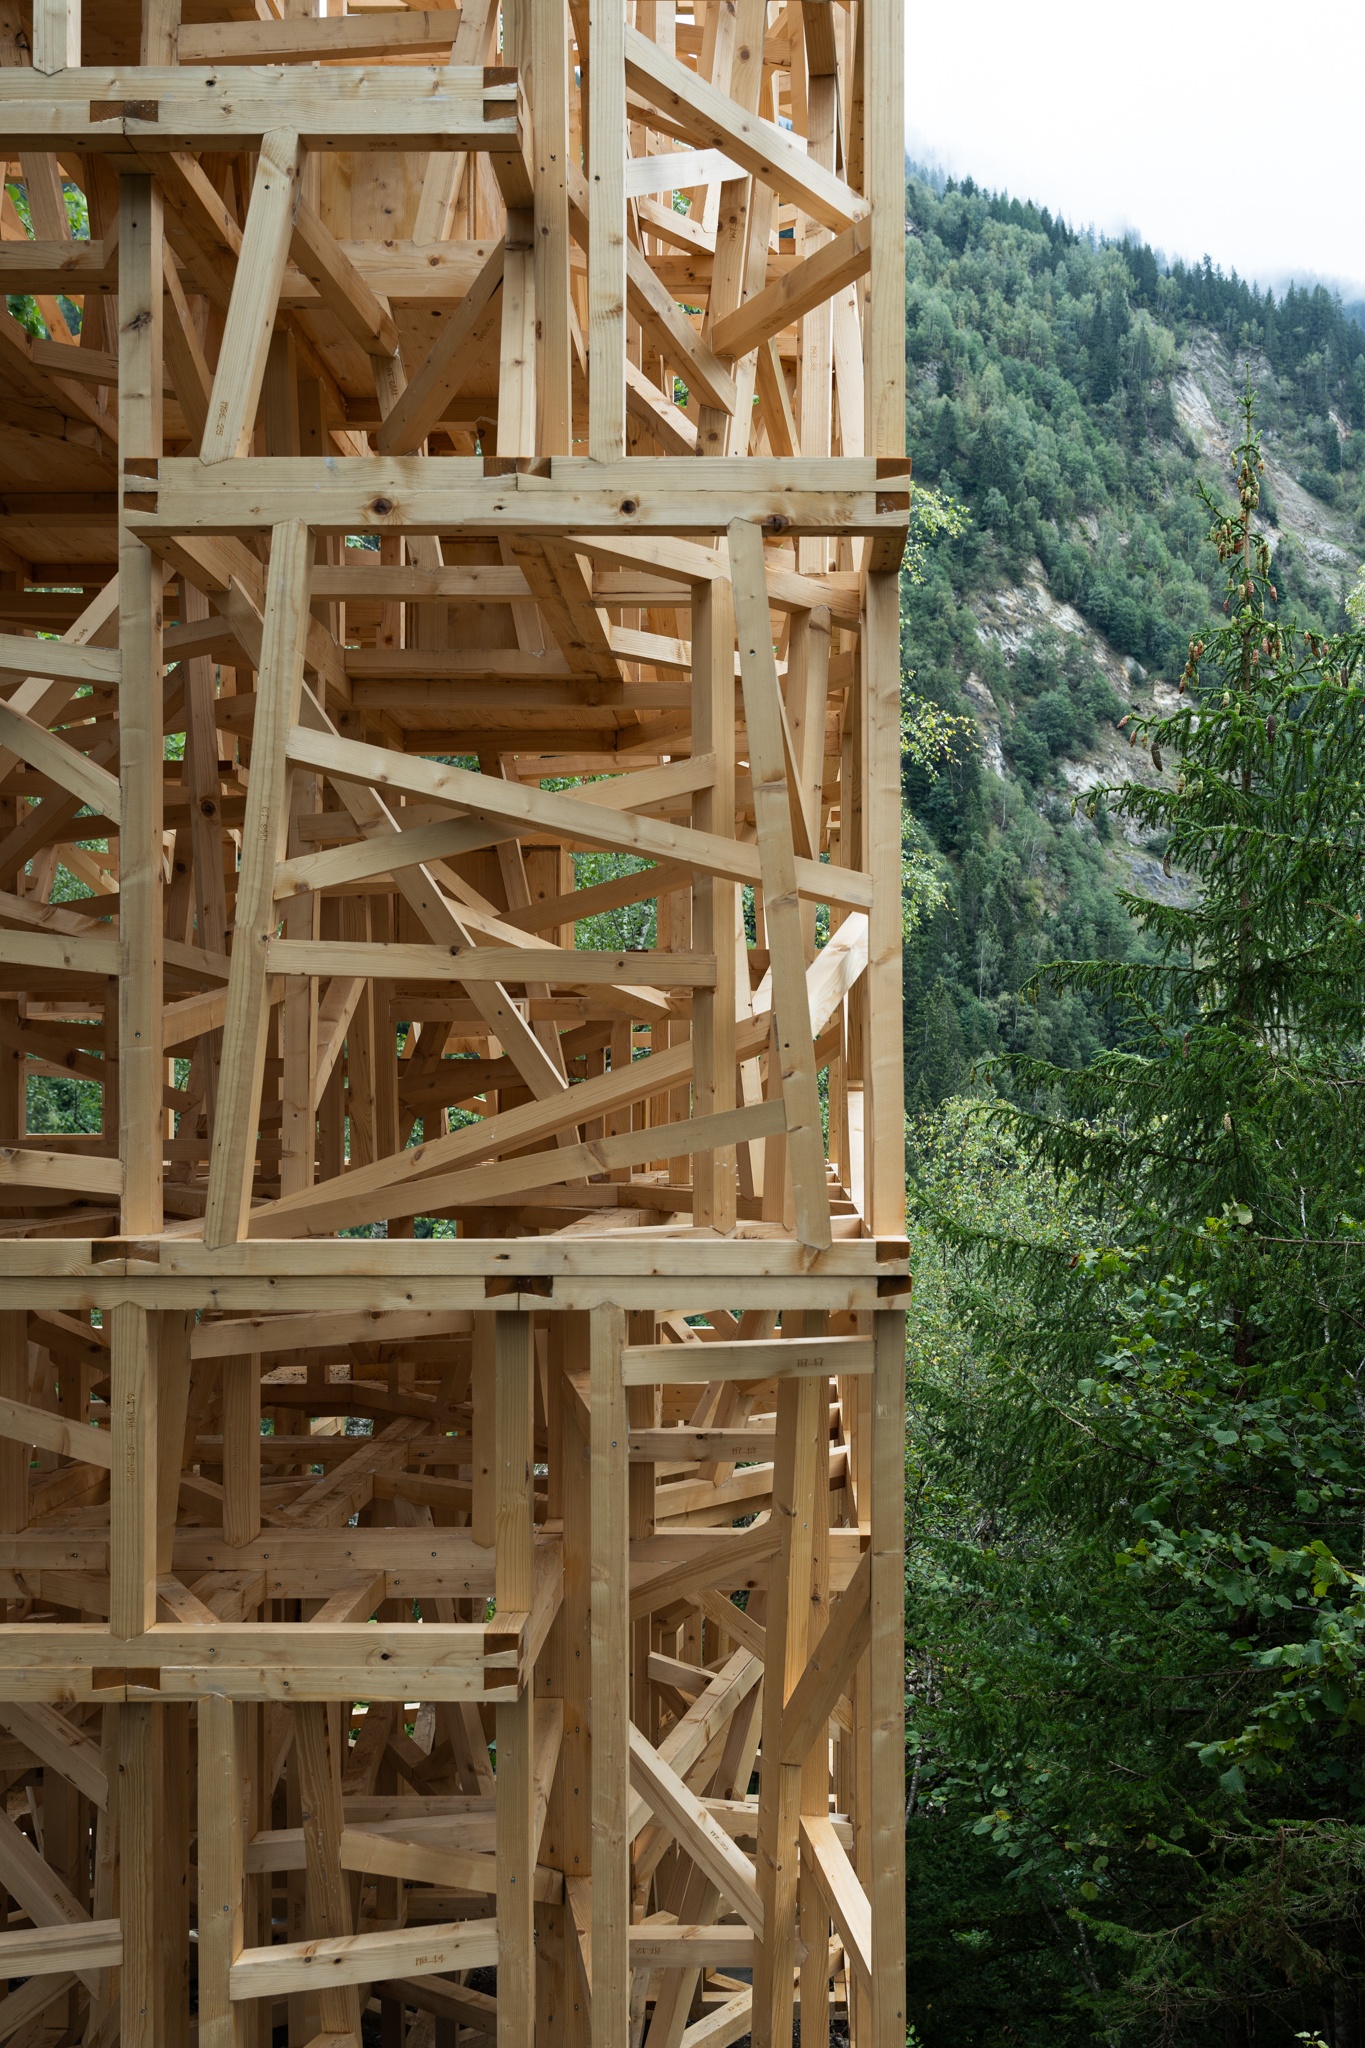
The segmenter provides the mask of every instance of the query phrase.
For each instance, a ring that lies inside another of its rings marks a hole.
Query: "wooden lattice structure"
[[[666,2048],[828,2041],[832,2019],[862,2048],[903,2044],[901,1600],[903,1337],[898,568],[910,501],[903,447],[901,6],[894,0],[480,0],[442,11],[223,0],[0,0],[3,284],[41,317],[0,316],[0,2042],[155,2048],[427,2042]],[[30,1128],[55,1076],[90,1128]]]

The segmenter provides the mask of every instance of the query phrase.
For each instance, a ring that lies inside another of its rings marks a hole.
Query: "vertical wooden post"
[[[753,2048],[787,2048],[792,2032],[798,1893],[798,1848],[803,1766],[778,1764],[782,1715],[786,1700],[806,1664],[816,1545],[815,1518],[828,1516],[828,1391],[824,1379],[786,1379],[779,1385],[772,1513],[780,1532],[780,1545],[770,1565],[756,1879],[764,1907],[764,1929],[754,1972]]]
[[[496,1317],[491,1313],[476,1312],[473,1317],[472,1360],[470,1383],[472,1443],[471,1465],[472,1493],[471,1531],[475,1544],[491,1549],[496,1538],[496,1497],[495,1474],[496,1448],[495,1415],[496,1385]]]
[[[533,1674],[525,1674],[518,1700],[497,1705],[496,1839],[497,1855],[497,1914],[499,1947],[497,2037],[499,2048],[526,2048],[534,2037],[535,2001],[533,1768],[535,1700]],[[496,1601],[499,1612],[528,1613],[532,1605],[534,1580],[532,1383],[533,1363],[531,1318],[522,1311],[495,1315],[496,1433]]]
[[[530,12],[530,88],[534,150],[535,229],[534,240],[535,302],[538,331],[538,405],[537,454],[566,456],[572,452],[569,235],[567,181],[569,151],[567,18],[564,0],[537,0]]]
[[[904,332],[905,239],[903,222],[905,13],[904,0],[880,0],[877,6],[864,10],[858,27],[863,45],[863,88],[865,127],[865,192],[871,206],[871,266],[864,303],[865,367],[865,452],[873,456],[904,456],[906,418]]]
[[[902,940],[899,892],[888,886],[884,874],[869,913],[869,957],[864,1014],[867,1101],[864,1133],[865,1217],[873,1235],[899,1236],[905,1229],[905,1205]],[[901,844],[899,598],[897,573],[869,573],[866,580],[864,625],[861,644],[865,780],[863,865],[868,872],[883,869]]]
[[[124,1935],[120,1995],[120,2048],[171,2048],[159,2024],[160,2006],[156,1904],[159,1838],[157,1787],[160,1773],[159,1707],[138,1703],[119,1706],[119,1832],[120,1916]]]
[[[735,727],[734,630],[730,583],[720,578],[696,587],[693,594],[693,746],[697,753],[712,752],[716,760],[716,782],[694,798],[693,821],[698,829],[729,835],[734,829],[734,751]],[[697,1116],[725,1112],[735,1107],[736,942],[738,891],[736,884],[700,874],[694,881],[692,903],[693,944],[716,957],[716,986],[694,993],[693,1014],[695,1108]],[[726,1232],[736,1225],[736,1152],[730,1147],[697,1155],[693,1166],[695,1224]]]
[[[873,457],[903,457],[905,451],[904,284],[904,0],[886,0],[861,14],[866,194],[871,204],[872,253],[865,302],[865,451]],[[874,1235],[898,1235],[904,1228],[902,965],[897,893],[882,884],[870,912],[866,1080],[871,1093],[867,1121],[865,1217]],[[883,867],[900,843],[899,668],[898,574],[891,571],[868,574],[862,649],[863,672],[866,858]]]
[[[141,60],[146,66],[174,67],[178,60],[178,38],[181,14],[180,0],[143,0],[142,15]]]
[[[592,2048],[619,2048],[628,2038],[631,1977],[629,1965],[630,1867],[626,1820],[630,1804],[629,1763],[629,1658],[628,1428],[621,1356],[625,1329],[624,1312],[611,1304],[590,1311],[591,1508],[592,1804]]]
[[[110,1629],[115,1636],[132,1637],[142,1634],[154,1621],[157,1571],[157,1378],[155,1349],[158,1333],[157,1318],[139,1305],[122,1304],[112,1309],[111,1370],[112,1466],[110,1488]]]
[[[119,696],[121,820],[120,835],[119,1109],[124,1182],[122,1228],[126,1234],[152,1234],[162,1227],[162,1143],[163,756],[161,570],[146,546],[129,532],[127,515],[121,514],[119,548],[121,682]],[[163,214],[160,192],[150,177],[140,174],[121,177],[119,217],[119,455],[123,481],[135,493],[137,476],[162,455]]]
[[[790,1164],[796,1231],[802,1242],[820,1249],[832,1243],[828,1189],[805,969],[781,703],[772,638],[761,532],[752,522],[737,520],[728,529],[742,681],[773,988],[774,1043],[787,1115],[786,1143]]]
[[[261,1419],[261,1363],[257,1353],[222,1360],[222,1424],[223,1437],[224,1541],[236,1547],[251,1542],[260,1533],[261,1469],[260,1423]]]
[[[249,2009],[229,1997],[229,1968],[244,1944],[244,1859],[248,1786],[245,1765],[244,1722],[248,1709],[226,1699],[206,1695],[198,1705],[198,2016],[200,2048],[247,2048],[245,2023]]]
[[[286,849],[289,774],[284,752],[288,728],[297,722],[301,695],[312,541],[306,524],[292,520],[272,530],[250,783],[234,921],[234,942],[223,1043],[223,1076],[214,1134],[205,1220],[205,1245],[215,1247],[239,1241],[246,1233],[268,1023],[266,948],[279,923],[273,899],[274,871]]]
[[[182,1313],[162,1310],[155,1315],[154,1352],[156,1379],[155,1438],[157,1514],[156,1569],[159,1576],[173,1572],[173,1548],[181,1474],[184,1463],[185,1437],[190,1385],[189,1322]]]
[[[624,46],[625,10],[620,0],[592,0],[589,54],[589,218],[588,289],[589,457],[598,462],[619,461],[625,454],[625,308],[626,272],[624,171],[626,142]]]
[[[82,19],[81,0],[34,0],[32,27],[32,62],[35,70],[50,75],[70,67],[79,67],[81,62],[81,35]]]
[[[564,1731],[556,1795],[559,1802],[559,1865],[565,1873],[567,1896],[563,1921],[565,1955],[562,2035],[566,2048],[590,2048],[590,1991],[582,1964],[572,1900],[589,1885],[592,1866],[591,1681],[591,1448],[579,1401],[567,1391],[560,1405],[561,1504],[564,1532],[564,1589],[561,1613]],[[582,1312],[566,1311],[551,1315],[551,1371],[587,1372],[591,1370],[590,1318]]]
[[[338,1764],[330,1724],[335,1709],[324,1701],[296,1704],[294,1753],[299,1775],[307,1883],[308,1939],[350,1935],[353,1931],[350,1887],[341,1866],[342,1805]],[[323,1985],[318,1994],[318,2019],[323,2032],[351,2033],[358,2042],[360,2031],[360,2007],[355,1985]]]
[[[872,1389],[871,1508],[870,1795],[867,1820],[871,1831],[872,1983],[872,2048],[902,2048],[905,2036],[904,1828],[905,1780],[904,1727],[904,1543],[905,1315],[894,1310],[873,1315],[874,1369]]]
[[[30,1445],[7,1438],[0,1439],[0,1531],[13,1532],[24,1528],[28,1521]],[[28,1400],[28,1354],[27,1313],[22,1310],[6,1310],[0,1314],[0,1397],[26,1404]]]

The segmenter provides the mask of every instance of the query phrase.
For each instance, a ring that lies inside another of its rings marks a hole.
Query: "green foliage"
[[[912,2013],[927,2042],[1246,2042],[1320,2030],[1340,2044],[1357,2040],[1365,1978],[1358,1886],[1365,1861],[1365,1457],[1361,879],[1365,637],[1298,632],[1280,613],[1269,551],[1256,526],[1262,460],[1248,396],[1233,508],[1216,511],[1211,537],[1225,576],[1225,623],[1192,642],[1177,710],[1136,720],[1138,740],[1174,777],[1107,789],[1107,810],[1166,840],[1169,860],[1198,884],[1189,902],[1125,900],[1146,955],[1049,967],[1036,986],[1100,1003],[1114,1019],[1113,1040],[1078,1069],[1024,1051],[1002,1065],[1009,1092],[912,1131],[921,1237],[913,1359],[915,1505],[906,1602],[913,1645],[910,1907],[924,1945],[971,1925],[985,1966],[970,1983],[926,1954]]]

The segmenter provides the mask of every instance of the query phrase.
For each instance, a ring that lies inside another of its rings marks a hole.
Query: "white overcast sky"
[[[1365,150],[1359,116],[1365,84],[1365,0],[1145,0],[1141,6],[1093,0],[976,0],[944,6],[909,0],[907,46],[907,146],[912,156],[1058,210],[1073,225],[1112,234],[1133,227],[1169,257],[1203,258],[1263,282],[1310,273],[1337,281],[1352,294],[1365,291]]]

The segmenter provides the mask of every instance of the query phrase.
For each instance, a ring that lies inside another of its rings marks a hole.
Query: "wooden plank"
[[[497,1966],[498,1957],[497,1923],[493,1920],[468,1920],[347,1937],[244,1949],[232,1965],[230,1982],[233,1999],[277,1998],[294,1991],[312,1991],[324,1982],[336,1985],[371,1983],[392,1976],[420,1976]]]
[[[800,1829],[803,1860],[812,1870],[844,1947],[845,1956],[857,1972],[865,1988],[871,1989],[873,1978],[872,1907],[832,1822],[824,1816],[803,1816]]]
[[[62,933],[0,931],[0,964],[11,967],[28,967],[43,973],[78,973],[93,976],[111,976],[118,973],[120,960],[119,941],[113,936],[72,937]]]
[[[122,1184],[122,1169],[118,1160],[41,1151],[35,1148],[23,1147],[0,1152],[0,1187],[43,1187],[117,1197]]]
[[[305,493],[314,530],[347,533],[385,530],[434,535],[458,525],[471,534],[560,536],[570,528],[576,546],[580,535],[710,536],[727,513],[787,535],[836,532],[890,536],[901,546],[908,518],[908,475],[879,479],[874,464],[860,458],[804,459],[795,478],[778,460],[747,456],[739,473],[683,457],[633,457],[621,462],[554,457],[547,477],[530,471],[487,478],[478,459],[451,458],[433,475],[420,456],[251,458],[206,467],[195,458],[163,457],[129,523],[139,535],[160,546],[168,537],[257,531],[290,516]]]
[[[763,1753],[767,1764],[761,1775],[756,1872],[765,1915],[765,1938],[759,1949],[754,1981],[755,2028],[762,2039],[784,2042],[792,2032],[794,1966],[797,1960],[798,1841],[802,1788],[802,1770],[784,1765],[779,1757],[784,1706],[806,1663],[815,1587],[816,1523],[827,1530],[826,1480],[823,1471],[828,1428],[828,1395],[819,1381],[797,1379],[778,1386],[778,1442],[771,1512],[780,1549],[770,1578],[763,1715]]]
[[[101,688],[117,688],[121,677],[121,658],[117,649],[74,644],[68,638],[36,640],[25,635],[2,633],[0,637],[0,680],[24,680],[42,678]]]
[[[750,1968],[758,1945],[749,1926],[648,1923],[628,1929],[631,1966],[638,1970],[714,1968],[724,1970]],[[600,1929],[595,1927],[594,1948],[600,1938]]]
[[[753,1865],[686,1784],[634,1725],[629,1730],[631,1783],[675,1836],[680,1845],[738,1911],[761,1941],[763,1934],[763,1907],[756,1888]]]
[[[588,257],[588,312],[589,456],[594,462],[617,462],[625,456],[625,332],[627,248],[624,181],[626,148],[625,99],[625,12],[611,0],[591,0],[588,61],[587,158],[589,234]]]
[[[298,269],[312,283],[320,299],[354,341],[368,354],[391,357],[397,354],[398,334],[391,314],[309,202],[301,196],[297,200],[288,248]],[[250,214],[246,230],[250,234]]]
[[[273,974],[354,977],[409,981],[452,981],[465,984],[541,982],[569,986],[633,986],[642,981],[659,987],[692,988],[713,986],[716,972],[714,955],[650,951],[618,953],[553,948],[480,946],[448,950],[432,945],[326,940],[270,940],[266,949],[268,971]]]
[[[340,1854],[342,1823],[339,1759],[334,1751],[330,1725],[335,1709],[320,1701],[294,1706],[294,1757],[297,1765],[306,1865],[306,1907],[310,1936],[326,1940],[350,1938],[354,1932],[350,1889],[342,1870]],[[359,2039],[360,2007],[353,1980],[322,1978],[318,1991],[318,2014],[322,2028]]]
[[[82,1925],[45,1927],[0,1933],[0,1970],[6,1978],[53,1975],[120,1965],[124,1948],[120,1923],[116,1920],[106,1920]]]
[[[111,1433],[95,1427],[71,1421],[53,1411],[36,1407],[0,1396],[0,1435],[13,1442],[31,1445],[107,1469],[112,1466],[113,1448]]]
[[[629,1845],[625,1825],[629,1804],[630,1736],[629,1707],[628,1434],[624,1385],[619,1366],[626,1324],[619,1308],[593,1310],[590,1323],[591,1580],[590,1627],[593,1717],[592,1772],[592,2048],[616,2048],[628,2030],[631,1958],[628,1945],[631,1914]]]
[[[110,1591],[109,1626],[113,1637],[136,1637],[154,1623],[158,1569],[156,1552],[157,1512],[156,1428],[158,1385],[156,1350],[158,1319],[143,1308],[125,1304],[112,1310],[111,1379],[110,1401],[112,1446],[109,1554]]]
[[[905,1319],[902,1313],[882,1310],[873,1319],[876,1364],[872,1385],[870,1463],[871,1495],[870,1603],[871,1649],[870,1675],[869,1808],[863,1820],[870,1842],[872,1924],[871,1947],[873,2038],[877,2048],[899,2048],[905,2025],[904,1831],[898,1803],[903,1799],[905,1686],[903,1662],[904,1538]],[[884,1810],[893,1788],[898,1805],[894,1820]]]
[[[534,2036],[536,1959],[535,1944],[535,1839],[534,1822],[535,1686],[528,1672],[516,1699],[497,1706],[496,1835],[497,1920],[499,1960],[497,2029],[499,2048],[519,2048]],[[532,1336],[530,1317],[520,1312],[494,1315],[495,1435],[495,1592],[498,1614],[527,1612],[534,1602],[533,1499]]]
[[[535,236],[533,211],[519,209],[508,212],[502,285],[498,388],[497,455],[504,457],[534,457],[537,446],[537,304],[534,255]]]
[[[904,1115],[902,939],[898,899],[889,888],[877,891],[869,911],[867,1037],[867,1079],[870,1091],[864,1211],[873,1232],[891,1234],[904,1229],[905,1179],[900,1133]],[[887,675],[887,660],[898,663],[899,633],[898,576],[892,571],[867,577],[867,621],[862,639],[862,689],[866,770],[864,832],[868,848],[900,846],[901,808],[899,733],[899,681]]]
[[[223,1078],[214,1130],[205,1223],[205,1244],[221,1246],[245,1235],[268,1021],[266,947],[276,928],[272,871],[285,852],[288,823],[288,774],[284,738],[297,719],[303,676],[311,538],[306,525],[296,520],[272,531],[255,739],[257,769],[250,784],[234,919],[235,936],[223,1044]]]
[[[451,49],[460,26],[459,11],[441,10],[405,13],[369,12],[347,17],[253,20],[185,24],[178,33],[178,54],[182,64],[218,66],[313,61],[317,59],[360,59],[439,53]]]
[[[274,128],[263,135],[199,458],[207,465],[246,453],[253,433],[276,311],[300,196],[301,150],[297,132]]]
[[[161,1034],[163,915],[163,738],[160,568],[121,518],[119,534],[120,644],[119,749],[121,792],[118,1075],[119,1152],[126,1169],[122,1208],[122,1227],[136,1231],[157,1231],[162,1222],[160,1125],[163,1076]],[[121,321],[118,411],[120,458],[133,465],[157,459],[162,453],[163,208],[155,181],[140,174],[119,180],[119,298]]]
[[[198,1874],[199,1878],[198,1975],[199,2038],[203,2048],[247,2048],[249,2034],[246,2014],[232,2001],[229,1971],[244,1945],[245,1849],[250,1788],[243,1740],[248,1709],[227,1700],[208,1695],[198,1708]]]
[[[566,455],[572,452],[572,321],[567,173],[570,160],[569,100],[572,80],[565,8],[532,6],[529,11],[528,48],[521,53],[522,76],[531,100],[534,149],[533,171],[535,184],[534,289],[538,331],[536,455]]]
[[[787,1137],[795,1227],[801,1241],[819,1249],[831,1242],[828,1193],[807,984],[781,709],[763,565],[762,537],[756,528],[737,520],[728,531],[758,841],[763,871],[764,911],[770,949],[773,992],[774,1046],[788,1118]]]
[[[69,68],[54,80],[23,69],[8,71],[0,85],[0,126],[14,150],[67,148],[126,156],[130,143],[146,156],[193,149],[257,150],[278,125],[280,82],[268,66],[195,68],[146,66]],[[486,79],[482,66],[386,67],[382,65],[300,69],[289,78],[291,112],[298,114],[300,138],[307,147],[379,149],[516,151],[522,139],[516,82]],[[124,108],[134,93],[133,106],[155,101],[157,113],[103,111]]]
[[[712,1381],[824,1378],[837,1374],[871,1373],[875,1367],[872,1341],[861,1337],[821,1337],[793,1339],[717,1340],[694,1346],[677,1344],[627,1347],[623,1355],[623,1371],[626,1385],[703,1384]]]
[[[641,327],[647,342],[662,355],[700,400],[731,413],[737,403],[735,381],[712,349],[702,340],[665,285],[656,276],[642,252],[633,242],[626,242],[627,305]]]

